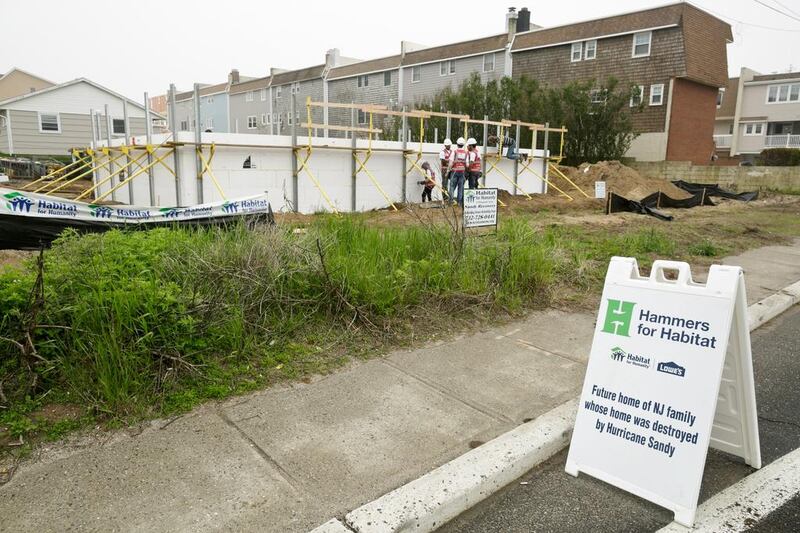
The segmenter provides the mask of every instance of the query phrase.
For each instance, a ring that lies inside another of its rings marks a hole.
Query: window
[[[287,114],[287,124],[290,126],[294,125],[293,124],[293,117],[290,112],[288,113]]]
[[[282,92],[282,86],[278,86],[276,87],[275,96],[277,98],[281,98]]]
[[[745,135],[752,136],[763,135],[763,123],[749,123],[745,125]]]
[[[412,67],[412,83],[415,83],[420,81],[421,77],[421,67],[419,66],[416,66]]]
[[[124,119],[112,119],[112,130],[113,134],[122,135],[126,134],[125,127],[125,123]]]
[[[663,104],[664,84],[653,84],[650,88],[650,106],[659,106]]]
[[[796,102],[800,100],[800,84],[786,84],[782,85],[771,85],[768,90],[767,103],[777,103]]]
[[[213,104],[214,100],[213,96],[211,96],[207,98],[207,104]]]
[[[248,91],[246,94],[246,101],[248,102],[252,102],[254,99],[254,92],[252,91]]]
[[[369,76],[367,75],[361,75],[357,77],[357,85],[359,88],[366,87],[369,85]]]
[[[263,125],[267,125],[267,116],[269,115],[261,113],[261,124]]]
[[[300,91],[300,84],[299,82],[295,82],[291,84],[290,89],[290,93],[293,94],[298,94]]]
[[[181,131],[187,131],[189,130],[188,121],[184,120],[185,121],[181,121],[180,128]]]
[[[358,124],[366,124],[367,122],[367,114],[366,112],[362,110],[358,110],[357,113],[357,118]]]
[[[262,88],[260,91],[260,97],[261,101],[266,101],[267,99],[267,90],[266,88]]]
[[[272,121],[272,115],[268,113],[264,116],[266,117],[266,121],[265,124],[267,125],[271,125]]]
[[[591,103],[596,104],[602,104],[606,102],[607,98],[607,89],[594,89],[590,91],[590,99]]]
[[[716,104],[716,107],[718,108],[722,105],[723,99],[724,101],[725,90],[724,88],[720,88],[718,92]]]
[[[440,75],[445,76],[455,74],[456,70],[456,65],[455,60],[447,60],[449,61],[444,61],[440,63]]]
[[[298,110],[296,113],[295,120],[298,125],[300,125],[300,113]]]
[[[585,41],[584,54],[584,60],[592,60],[596,58],[597,46],[597,41],[595,40]]]
[[[392,75],[391,71],[387,71],[385,72],[384,73],[384,86],[390,86],[392,82]]]
[[[40,125],[40,132],[59,133],[61,132],[60,125],[60,118],[59,114],[55,113],[40,113],[39,117]]]
[[[213,129],[214,125],[213,121],[213,117],[208,117],[206,121],[207,125],[207,129]]]
[[[495,67],[495,53],[490,53],[483,56],[483,72],[490,72],[494,71]]]
[[[571,49],[571,62],[576,62],[581,60],[582,54],[582,43],[573,43]]]
[[[250,129],[256,129],[257,127],[257,117],[254,115],[247,117],[247,128]]]
[[[632,89],[632,93],[630,101],[630,107],[634,107],[638,106],[643,102],[644,94],[644,86],[633,86]]]
[[[650,55],[652,32],[648,31],[646,32],[635,33],[633,37],[633,45],[632,56],[633,58],[646,57]]]

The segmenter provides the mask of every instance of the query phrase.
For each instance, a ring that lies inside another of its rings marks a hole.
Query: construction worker
[[[428,202],[432,202],[432,191],[436,185],[435,174],[429,163],[426,160],[421,166],[425,173],[425,180],[417,182],[423,186],[422,197],[422,203],[426,203],[426,197]]]
[[[498,155],[502,157],[502,148],[507,146],[506,157],[511,160],[516,160],[520,158],[520,154],[517,152],[515,139],[513,137],[505,136],[502,139],[502,147],[498,146]],[[497,145],[498,143],[498,137],[494,135],[490,135],[488,138],[488,145]]]
[[[449,177],[449,162],[451,151],[452,153],[451,146],[452,142],[449,138],[445,138],[442,149],[439,154],[442,183],[442,187],[444,191],[448,191]]]
[[[464,137],[459,137],[456,142],[457,147],[451,151],[448,167],[451,173],[449,183],[449,197],[463,207],[463,198],[465,175],[467,168],[468,153],[464,146],[465,142]]]
[[[469,138],[467,142],[468,158],[468,166],[467,170],[469,189],[478,189],[479,180],[482,175],[482,164],[480,154],[477,145],[477,141],[473,138]]]

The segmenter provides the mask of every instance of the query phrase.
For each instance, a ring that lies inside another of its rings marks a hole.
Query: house
[[[718,89],[727,85],[727,43],[732,42],[731,28],[727,23],[687,3],[681,3],[555,27],[536,29],[515,36],[512,48],[513,77],[527,76],[553,86],[559,86],[575,81],[595,80],[599,84],[612,76],[625,86],[636,86],[639,92],[631,98],[634,126],[640,134],[633,143],[627,155],[646,161],[673,160],[691,161],[698,164],[708,164],[714,152],[712,139]]]
[[[235,133],[248,133],[273,134],[272,109],[270,94],[270,88],[271,76],[264,77],[237,83],[231,85],[229,91],[229,100],[231,131]]]
[[[229,132],[228,89],[230,81],[213,85],[201,84],[199,89],[201,126],[202,131],[209,130],[224,133]],[[176,123],[177,131],[194,131],[196,122],[194,100],[194,90],[175,94]]]
[[[0,101],[6,100],[21,95],[38,91],[55,85],[55,83],[30,73],[18,68],[13,68],[0,77]]]
[[[30,155],[67,155],[71,148],[90,146],[93,140],[93,126],[90,112],[103,113],[107,105],[110,115],[99,120],[100,138],[105,139],[110,125],[112,138],[126,135],[125,111],[129,122],[127,126],[129,135],[142,135],[146,134],[144,105],[127,98],[85,78],[80,78],[64,83],[55,85],[0,101],[0,152]],[[154,115],[158,120],[164,117]]]
[[[781,147],[800,148],[800,72],[763,75],[749,68],[742,68],[739,77],[731,78],[725,88],[719,91],[714,134],[714,140],[718,155],[732,158],[750,160],[764,149]]]

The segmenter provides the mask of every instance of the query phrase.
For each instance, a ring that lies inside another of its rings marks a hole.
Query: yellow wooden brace
[[[80,200],[84,198],[93,192],[101,186],[110,181],[116,176],[123,172],[136,162],[146,156],[146,152],[142,152],[138,157],[132,159],[118,169],[101,180],[92,187],[88,189],[79,195],[75,200]]]
[[[110,190],[105,193],[96,199],[98,202],[104,199],[120,188],[134,179],[145,172],[149,169],[156,165],[158,161],[154,160],[153,162],[149,163],[145,167],[138,170],[133,173],[127,178],[123,180],[118,184]],[[161,160],[169,156],[174,150],[174,148],[169,150],[163,156],[159,156]],[[148,153],[145,150],[140,158]]]

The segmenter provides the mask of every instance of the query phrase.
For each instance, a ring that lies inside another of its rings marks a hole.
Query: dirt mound
[[[677,187],[667,180],[644,178],[637,171],[616,161],[604,161],[593,164],[584,163],[577,168],[564,166],[558,168],[581,188],[589,194],[593,194],[595,181],[605,181],[607,190],[633,200],[639,200],[653,193],[659,192],[675,199],[685,199],[691,197],[689,193]],[[550,178],[558,187],[570,192],[568,188],[563,188],[564,180],[551,171]]]

